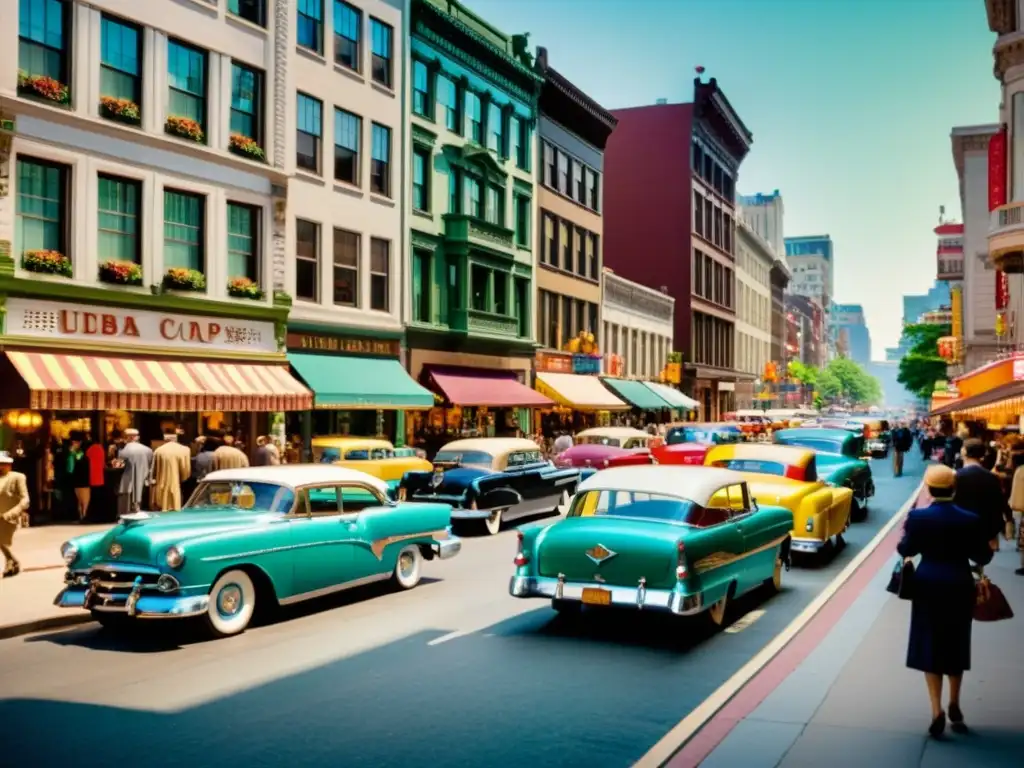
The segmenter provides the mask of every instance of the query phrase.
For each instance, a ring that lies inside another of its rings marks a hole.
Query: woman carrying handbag
[[[971,562],[984,566],[994,557],[980,517],[953,505],[957,475],[949,466],[937,465],[928,468],[923,479],[932,503],[910,510],[897,551],[904,558],[920,557],[920,563],[912,572],[913,580],[908,591],[912,606],[907,658],[907,667],[924,672],[931,706],[932,721],[927,731],[936,739],[946,730],[946,713],[942,707],[943,676],[950,678],[948,715],[954,731],[962,733],[967,730],[960,704],[960,695],[963,673],[971,668],[971,633],[977,594]]]

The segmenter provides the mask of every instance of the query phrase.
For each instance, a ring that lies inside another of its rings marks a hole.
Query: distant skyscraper
[[[867,365],[871,359],[871,341],[870,332],[867,326],[862,305],[858,304],[834,304],[832,314],[832,321],[836,328],[838,333],[845,333],[848,345],[848,352],[850,359],[862,365]]]
[[[740,211],[741,218],[747,225],[752,230],[771,246],[776,256],[781,258],[785,255],[784,234],[784,209],[783,200],[780,192],[777,188],[772,194],[764,194],[760,193],[739,197]]]
[[[819,259],[827,265],[826,276],[826,292],[830,298],[834,295],[834,255],[833,244],[830,235],[822,235],[791,237],[784,238],[786,256],[791,268],[800,263],[814,263]],[[793,281],[796,282],[796,274]]]
[[[918,324],[925,313],[951,306],[950,286],[947,282],[936,281],[926,294],[918,295],[903,295],[903,325]],[[901,337],[899,347],[886,348],[886,361],[898,361],[910,350],[907,340]]]

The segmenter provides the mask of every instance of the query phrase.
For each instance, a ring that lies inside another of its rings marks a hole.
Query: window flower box
[[[195,121],[189,118],[174,116],[167,116],[165,124],[165,132],[169,134],[177,136],[191,140],[197,143],[203,143],[205,140],[205,134],[200,125]]]
[[[143,272],[141,266],[135,262],[114,260],[109,260],[99,264],[99,279],[106,283],[137,286],[142,285],[143,279]]]
[[[28,271],[44,274],[52,274],[67,277],[73,277],[73,267],[70,259],[58,251],[50,250],[29,250],[24,252],[21,264],[22,268]]]
[[[243,298],[260,301],[265,297],[265,293],[259,284],[246,277],[234,277],[229,280],[227,288],[230,296],[238,298]]]
[[[243,134],[233,133],[229,139],[229,150],[233,153],[247,158],[266,162],[266,157],[265,152],[254,139]]]
[[[206,279],[205,275],[197,270],[182,268],[170,268],[166,272],[163,278],[162,285],[163,289],[174,290],[200,292],[205,291],[206,287]]]
[[[137,126],[141,121],[141,112],[139,106],[129,99],[125,99],[105,96],[100,98],[100,113],[105,118]]]
[[[70,92],[67,86],[50,77],[42,75],[31,75],[22,70],[18,71],[17,93],[47,100],[59,105],[66,106],[70,104]]]

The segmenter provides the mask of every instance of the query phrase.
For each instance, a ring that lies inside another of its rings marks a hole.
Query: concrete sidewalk
[[[927,737],[930,712],[923,675],[904,667],[911,605],[885,592],[901,530],[897,528],[877,550],[877,555],[833,599],[844,605],[841,614],[810,622],[785,651],[762,670],[668,764],[676,767],[729,768],[798,768],[826,763],[832,768],[944,768],[948,766],[1021,766],[1024,753],[1024,720],[1021,716],[1024,666],[1020,643],[1024,613],[1024,577],[1013,574],[1021,559],[1012,544],[1004,543],[986,572],[1003,591],[1018,616],[1006,622],[974,624],[972,670],[965,675],[961,706],[972,733],[961,737],[948,731],[940,742]],[[794,664],[792,654],[802,654]]]

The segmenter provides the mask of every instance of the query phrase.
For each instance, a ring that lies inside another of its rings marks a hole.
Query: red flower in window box
[[[67,86],[52,78],[44,75],[32,75],[19,69],[18,76],[18,90],[21,94],[39,97],[61,105],[67,105],[70,101],[70,92]]]
[[[139,124],[141,121],[141,112],[139,107],[136,103],[129,99],[117,98],[106,96],[100,98],[100,110],[102,115],[107,118],[130,124]]]
[[[102,282],[126,285],[142,285],[143,275],[141,266],[135,262],[115,260],[109,260],[99,264],[99,278]]]
[[[265,295],[264,290],[258,284],[247,277],[235,277],[230,279],[227,286],[229,295],[238,298],[245,298],[253,300],[262,300]]]
[[[186,117],[168,116],[165,123],[165,132],[174,135],[189,139],[197,143],[201,143],[205,141],[205,135],[203,129],[196,121]]]
[[[21,267],[27,271],[45,274],[54,274],[69,277],[73,277],[73,269],[71,261],[68,257],[55,250],[28,250],[23,253]]]
[[[266,156],[264,151],[255,140],[243,134],[233,133],[229,139],[229,148],[233,153],[256,160],[265,161]]]

